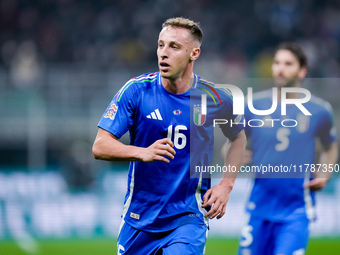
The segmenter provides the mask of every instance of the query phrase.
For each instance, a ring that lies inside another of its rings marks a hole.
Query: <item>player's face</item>
[[[166,27],[162,29],[159,35],[157,52],[159,69],[163,78],[174,80],[181,78],[188,69],[188,66],[190,63],[198,58],[200,51],[198,43],[194,41],[190,33],[187,29],[183,28],[175,27]]]
[[[272,66],[272,71],[273,77],[277,86],[282,87],[286,87],[297,86],[298,80],[304,78],[306,74],[306,67],[301,67],[299,62],[295,55],[291,51],[283,49],[279,49],[275,54]]]

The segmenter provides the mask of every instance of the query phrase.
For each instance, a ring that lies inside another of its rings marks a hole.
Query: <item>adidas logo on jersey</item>
[[[145,116],[149,119],[163,120],[163,119],[159,111],[159,109],[157,109],[153,112],[150,113],[152,114]]]

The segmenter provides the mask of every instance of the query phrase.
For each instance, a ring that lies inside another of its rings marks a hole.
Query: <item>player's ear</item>
[[[301,79],[306,77],[307,73],[307,68],[306,67],[302,67],[299,72],[298,77]]]
[[[200,53],[200,49],[199,47],[195,47],[195,49],[194,47],[190,55],[190,60],[193,61],[194,61],[199,57]]]

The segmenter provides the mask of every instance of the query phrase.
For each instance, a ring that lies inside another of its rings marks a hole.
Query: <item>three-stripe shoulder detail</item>
[[[119,102],[122,96],[127,89],[132,85],[137,83],[138,84],[148,82],[154,82],[157,78],[157,73],[150,73],[148,74],[144,74],[134,78],[130,79],[120,90],[117,94],[116,96],[116,100]]]

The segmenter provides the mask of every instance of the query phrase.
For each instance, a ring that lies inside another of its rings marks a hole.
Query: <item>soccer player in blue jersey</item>
[[[222,179],[217,186],[210,187],[210,178],[203,178],[202,173],[194,172],[195,166],[209,165],[213,151],[213,118],[226,118],[235,119],[240,117],[233,115],[232,98],[227,91],[215,89],[212,83],[193,73],[194,62],[199,57],[202,38],[202,32],[198,24],[185,18],[171,18],[165,22],[159,35],[157,52],[159,68],[159,72],[143,74],[128,81],[114,97],[98,124],[99,129],[93,147],[94,158],[111,161],[120,160],[131,160],[128,175],[128,187],[125,199],[117,245],[118,254],[190,254],[195,255],[204,253],[208,227],[208,218],[220,218],[225,214],[227,201],[235,180],[235,174]],[[246,140],[242,124],[229,127],[225,124],[221,129],[228,138],[231,144],[225,160],[226,164],[239,168],[242,164]],[[117,140],[128,131],[130,132],[130,145],[126,145]]]
[[[296,105],[287,105],[286,115],[281,115],[281,108],[279,103],[276,110],[268,116],[259,116],[251,113],[246,106],[245,120],[268,119],[263,127],[251,127],[247,124],[246,133],[251,140],[252,166],[270,166],[279,168],[292,166],[293,174],[282,172],[264,174],[260,172],[255,179],[249,201],[246,207],[247,219],[246,223],[242,230],[242,235],[239,246],[239,255],[304,255],[308,241],[309,229],[309,223],[315,220],[315,196],[314,192],[323,188],[326,184],[330,177],[330,169],[337,160],[338,152],[336,132],[334,126],[331,107],[329,103],[312,95],[310,100],[302,105],[312,114],[306,116]],[[275,54],[272,66],[272,72],[278,91],[278,101],[280,102],[282,87],[299,87],[302,79],[307,75],[307,59],[301,47],[294,43],[283,43],[278,48]],[[272,89],[260,92],[253,96],[253,105],[255,109],[263,110],[272,108]],[[323,146],[319,161],[325,171],[316,172],[313,177],[309,171],[314,161],[316,139],[318,138]],[[297,125],[290,123],[286,125],[278,124],[285,119],[291,119],[296,120]],[[292,99],[301,97],[301,93],[288,93],[286,97]]]

